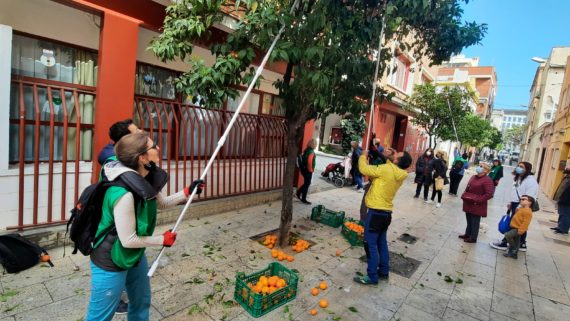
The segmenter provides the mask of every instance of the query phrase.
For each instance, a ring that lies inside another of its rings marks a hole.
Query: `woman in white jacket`
[[[511,191],[510,201],[507,205],[507,212],[513,215],[520,203],[520,196],[525,195],[532,196],[536,201],[539,191],[539,185],[532,171],[532,164],[528,162],[520,162],[513,172],[514,178],[513,187]],[[490,246],[497,249],[507,250],[507,242],[504,237],[503,240],[499,242],[491,242]],[[526,232],[521,236],[520,251],[526,251],[526,240],[527,234]]]

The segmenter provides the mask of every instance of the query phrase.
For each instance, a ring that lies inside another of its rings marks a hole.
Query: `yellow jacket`
[[[361,155],[358,162],[359,171],[370,179],[372,184],[365,198],[365,203],[368,208],[388,211],[392,211],[393,207],[393,200],[398,190],[408,175],[406,171],[400,168],[388,160],[386,164],[380,165],[368,165],[366,155]]]
[[[521,235],[525,233],[528,229],[528,228],[533,216],[532,211],[530,208],[518,208],[515,213],[511,220],[510,225],[510,227],[518,230],[518,234]]]

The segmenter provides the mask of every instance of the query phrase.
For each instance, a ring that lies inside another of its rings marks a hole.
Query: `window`
[[[337,145],[341,144],[342,140],[342,131],[340,127],[334,127],[332,128],[331,129],[331,135],[329,138],[330,145],[331,144]]]
[[[394,59],[394,68],[392,72],[391,79],[391,84],[400,89],[404,91],[407,91],[407,86],[410,69],[410,62],[402,55],[400,55]]]
[[[252,92],[248,97],[243,108],[242,108],[241,112],[245,113],[254,114],[258,114],[260,97],[258,94]],[[239,90],[239,96],[235,99],[229,98],[227,102],[227,111],[236,111],[239,105],[245,94],[244,91]]]
[[[41,40],[18,34],[13,35],[11,68],[12,76],[18,76],[11,82],[10,109],[9,160],[12,163],[20,161],[20,153],[23,153],[24,161],[33,161],[37,159],[41,161],[61,161],[64,157],[68,160],[91,160],[95,98],[95,91],[97,71],[97,52],[76,48],[47,40]],[[24,110],[24,150],[20,150],[20,110]],[[76,130],[78,115],[81,115],[81,131],[78,136]],[[73,85],[93,86],[93,89],[78,88]],[[49,138],[53,136],[53,158],[50,157],[52,151]],[[76,151],[77,135],[80,139],[79,150]],[[62,87],[61,82],[70,84]],[[68,125],[67,132],[63,129]],[[67,140],[64,146],[65,137]]]
[[[270,94],[264,94],[263,97],[262,113],[268,115],[279,116],[284,117],[285,115],[285,109],[283,105],[282,107],[283,99]]]
[[[176,99],[176,94],[174,81],[178,74],[176,71],[174,71],[146,64],[138,63],[137,62],[135,82],[135,94],[159,98],[172,100]]]
[[[550,121],[552,117],[552,113],[549,111],[544,113],[545,119],[545,121]]]

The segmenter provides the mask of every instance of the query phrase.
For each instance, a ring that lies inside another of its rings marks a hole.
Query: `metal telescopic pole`
[[[282,35],[285,29],[285,24],[280,29],[278,33],[259,66],[250,84],[237,109],[231,119],[225,131],[218,142],[215,150],[209,160],[200,177],[202,180],[206,177],[208,172],[224,143],[238,116],[248,97],[256,83],[257,80],[261,74],[268,60],[278,41]],[[184,217],[197,191],[197,186],[192,192],[188,199],[172,230],[175,231]],[[152,277],[158,266],[160,260],[165,250],[164,245],[153,263],[146,276]],[[291,9],[290,14],[297,7],[299,0],[296,0]]]
[[[381,29],[378,44],[377,58],[375,69],[374,79],[373,86],[373,90],[371,99],[370,116],[369,121],[366,138],[367,144],[363,148],[366,152],[370,143],[370,135],[372,126],[374,122],[374,113],[375,101],[377,86],[379,69],[381,57],[381,52],[385,30],[385,14],[386,0],[385,0],[383,6],[382,15],[383,13],[381,24]]]

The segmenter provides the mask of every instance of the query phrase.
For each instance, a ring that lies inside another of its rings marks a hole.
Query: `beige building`
[[[536,169],[537,177],[541,179],[541,170],[547,158],[547,144],[545,135],[545,131],[553,121],[559,101],[565,73],[565,67],[567,59],[570,54],[570,47],[554,47],[551,51],[550,56],[546,59],[541,59],[535,58],[534,60],[540,63],[536,71],[530,93],[527,121],[528,126],[521,150],[521,159],[530,162]]]

